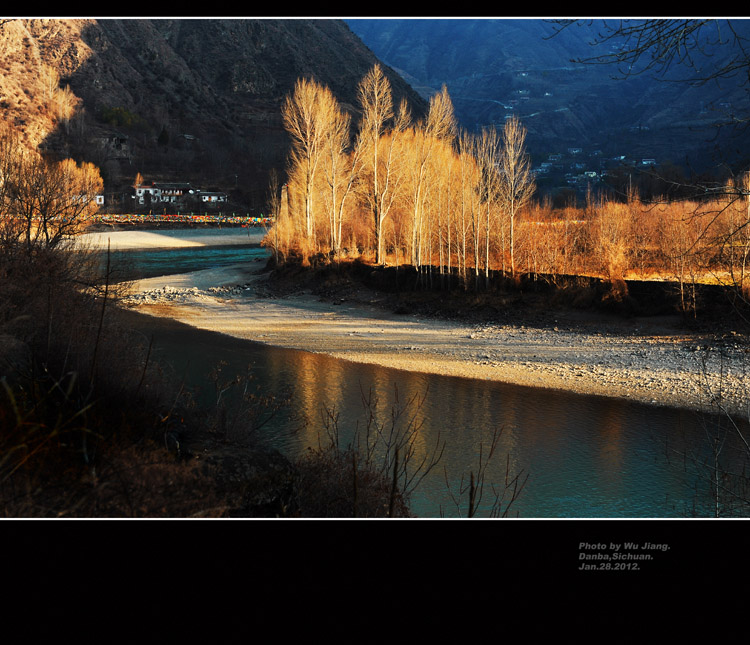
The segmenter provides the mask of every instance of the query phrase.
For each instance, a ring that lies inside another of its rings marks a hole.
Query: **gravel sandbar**
[[[656,324],[644,323],[638,333],[622,333],[595,326],[586,331],[501,324],[475,324],[396,314],[362,304],[324,302],[309,292],[275,298],[265,287],[267,274],[257,272],[257,267],[234,266],[136,281],[126,304],[151,315],[168,316],[193,326],[275,346],[323,353],[346,360],[420,372],[499,381],[523,385],[628,399],[644,403],[689,409],[718,411],[717,403],[732,413],[748,417],[747,346],[729,339],[720,344],[697,334],[667,333]]]

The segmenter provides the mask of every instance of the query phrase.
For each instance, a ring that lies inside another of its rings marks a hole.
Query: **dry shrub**
[[[624,301],[628,296],[628,290],[627,283],[621,279],[613,279],[610,284],[610,289],[608,293],[609,297],[614,301],[620,303]]]
[[[399,490],[394,491],[392,481],[363,461],[358,453],[351,448],[341,451],[330,445],[324,448],[311,449],[295,464],[298,475],[296,499],[301,517],[362,517],[367,518],[408,517],[410,512]]]
[[[408,503],[411,494],[440,461],[445,447],[439,435],[433,448],[423,445],[421,431],[423,420],[421,411],[425,397],[414,396],[405,401],[400,401],[398,388],[394,387],[394,396],[389,410],[384,413],[379,412],[379,402],[372,392],[362,394],[364,420],[357,427],[349,444],[343,447],[336,409],[323,410],[323,429],[319,433],[319,446],[311,449],[294,465],[298,471],[297,496],[299,514],[304,517],[406,517],[410,515]]]
[[[183,382],[153,360],[150,340],[129,330],[129,313],[115,306],[121,286],[109,283],[106,258],[91,252],[19,246],[10,243],[0,247],[0,336],[6,348],[0,355],[0,514],[10,517],[209,517],[264,513],[278,486],[266,476],[268,459],[251,451],[249,462],[244,451],[253,449],[247,440],[284,402],[262,396],[249,377],[226,378],[219,365],[211,376],[216,386],[215,406],[197,411]],[[242,481],[234,483],[235,466],[225,467],[226,459],[209,460],[216,448],[232,446],[231,458],[242,466]],[[193,461],[198,439],[202,459]]]
[[[70,252],[60,249],[47,249],[37,246],[27,253],[16,248],[0,249],[0,329],[28,345],[33,357],[51,379],[60,379],[69,374],[76,374],[79,383],[97,386],[102,392],[108,387],[120,388],[123,383],[139,383],[143,370],[143,348],[138,346],[139,340],[124,332],[114,304],[124,294],[125,286],[110,284],[97,254],[90,252]]]
[[[155,403],[146,396],[118,398],[97,384],[95,397],[87,396],[89,384],[78,382],[75,373],[66,374],[67,379],[54,380],[47,371],[17,380],[16,388],[3,378],[0,396],[0,502],[1,513],[8,517],[179,516],[197,513],[204,508],[205,497],[211,495],[211,482],[201,481],[195,469],[177,459],[175,453],[167,450],[164,443],[172,436],[168,415],[160,414]],[[194,493],[199,490],[204,492],[196,497]]]
[[[639,310],[638,302],[629,294],[627,283],[622,279],[612,279],[608,284],[608,290],[602,294],[599,306],[606,311],[612,311],[621,315],[627,316],[637,314]]]
[[[225,373],[226,361],[219,361],[208,374],[207,379],[213,386],[214,402],[201,416],[206,431],[224,441],[239,442],[245,443],[249,440],[255,439],[259,430],[267,424],[288,405],[289,393],[277,390],[273,395],[264,393],[263,386],[255,381],[251,364],[245,372],[229,375]]]
[[[590,252],[593,256],[590,260],[592,269],[610,279],[620,279],[624,277],[629,268],[631,243],[630,236],[630,210],[627,205],[611,202],[606,202],[595,208],[591,222],[591,245]]]
[[[76,510],[78,515],[85,517],[157,518],[182,517],[224,517],[227,509],[212,477],[207,477],[196,462],[179,462],[170,454],[153,446],[147,449],[129,445],[121,448],[113,447],[94,476],[81,482],[81,500]]]
[[[163,413],[175,403],[173,386],[162,380],[159,368],[149,357],[147,342],[128,333],[112,303],[118,296],[118,289],[108,283],[99,257],[58,249],[21,245],[6,238],[0,246],[0,333],[11,348],[0,367],[0,501],[6,515],[43,516],[74,514],[96,510],[91,504],[92,489],[83,482],[100,481],[103,473],[116,464],[115,455],[126,454],[113,446],[163,444],[168,416]]]

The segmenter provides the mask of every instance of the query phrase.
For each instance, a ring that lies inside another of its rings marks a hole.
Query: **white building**
[[[146,204],[148,194],[150,203],[158,203],[175,202],[187,195],[194,194],[195,192],[189,183],[163,183],[151,182],[151,184],[143,184],[135,186],[135,199],[140,204]]]
[[[228,197],[226,193],[220,192],[203,191],[199,191],[198,194],[202,203],[215,203],[226,202]]]

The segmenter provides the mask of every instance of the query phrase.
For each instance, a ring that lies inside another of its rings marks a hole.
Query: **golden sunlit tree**
[[[439,271],[442,276],[445,272],[450,273],[451,267],[451,216],[453,209],[453,191],[455,184],[453,180],[454,168],[454,157],[452,144],[445,143],[437,146],[431,160],[431,174],[435,183],[435,216],[436,236],[435,243],[437,250]]]
[[[496,230],[495,213],[500,187],[501,174],[499,174],[501,153],[500,148],[500,140],[494,127],[484,128],[475,141],[475,157],[478,165],[479,179],[478,189],[481,202],[483,231],[484,235],[484,253],[485,279],[489,281],[491,240]],[[504,238],[504,229],[501,221],[501,234]]]
[[[324,144],[323,169],[325,180],[325,189],[324,202],[328,216],[330,249],[339,260],[342,248],[342,232],[347,202],[354,189],[362,168],[362,152],[360,148],[351,146],[350,124],[351,118],[349,114],[341,110],[334,104],[331,113],[331,118]]]
[[[458,193],[457,220],[458,270],[465,287],[467,286],[469,245],[473,240],[475,277],[478,281],[478,266],[477,221],[479,209],[476,201],[477,195],[477,166],[474,154],[475,141],[473,135],[463,130],[458,139]]]
[[[515,275],[515,224],[518,213],[530,202],[535,190],[535,185],[530,165],[530,159],[525,150],[526,129],[515,115],[506,121],[503,131],[503,141],[499,168],[500,174],[498,186],[499,192],[498,197],[502,208],[509,221],[509,237],[510,269],[511,275]]]
[[[430,229],[432,222],[424,223],[424,206],[428,187],[435,186],[434,177],[430,178],[431,162],[436,149],[441,142],[452,142],[456,132],[456,122],[452,102],[445,86],[440,91],[431,97],[426,121],[411,128],[409,134],[410,140],[405,147],[408,159],[410,193],[409,197],[412,213],[411,259],[413,266],[420,267],[423,261],[422,255],[426,246],[429,251],[429,236],[425,241],[425,231]]]
[[[0,137],[0,168],[2,187],[0,194],[0,210],[6,234],[10,230],[30,248],[38,244],[48,248],[54,247],[78,232],[86,218],[98,210],[96,199],[104,187],[98,167],[85,162],[78,165],[71,159],[58,162],[45,158],[35,151],[22,149],[18,144],[14,136],[7,134]]]
[[[750,172],[746,172],[728,182],[726,189],[726,203],[721,205],[721,209],[716,218],[714,237],[713,242],[716,248],[716,258],[719,264],[718,280],[729,287],[746,302],[750,302],[750,286],[748,282],[748,273],[750,257]]]
[[[302,192],[304,219],[303,231],[308,243],[312,242],[315,231],[315,214],[314,210],[315,184],[321,159],[324,153],[324,145],[337,109],[336,102],[329,89],[310,79],[298,79],[292,94],[287,96],[282,107],[282,120],[291,140],[291,146],[289,158],[290,176],[295,178]]]
[[[375,239],[375,260],[377,264],[383,264],[383,223],[390,213],[398,193],[398,189],[403,179],[403,168],[401,162],[401,136],[408,126],[410,117],[405,100],[401,103],[394,119],[394,114],[391,84],[377,63],[362,80],[358,88],[358,95],[362,113],[359,138],[357,144],[365,164],[367,177],[362,194],[372,217]]]
[[[300,255],[305,263],[316,253],[340,261],[345,251],[370,257],[377,264],[409,262],[422,274],[457,273],[466,288],[470,271],[477,289],[483,274],[487,283],[494,268],[514,276],[523,270],[553,281],[568,275],[602,275],[612,280],[626,278],[633,269],[676,276],[681,286],[708,271],[723,273],[740,294],[747,290],[750,261],[750,204],[747,185],[738,181],[726,189],[734,203],[700,201],[709,209],[705,215],[678,218],[629,194],[627,203],[610,202],[590,191],[585,209],[574,206],[556,207],[550,199],[542,208],[532,203],[535,186],[525,145],[527,132],[516,116],[509,118],[501,132],[489,127],[476,134],[457,131],[452,102],[445,87],[430,99],[427,117],[414,123],[404,100],[394,109],[390,83],[378,64],[364,76],[357,89],[362,115],[352,142],[350,114],[341,109],[329,89],[311,80],[300,80],[283,105],[284,122],[292,141],[287,181],[281,190],[273,234],[267,237],[281,263],[291,253]],[[54,244],[55,236],[44,225],[53,219],[39,214],[55,209],[41,206],[46,193],[37,189],[35,207],[16,199],[16,215],[34,217],[40,226],[26,228]],[[5,154],[0,154],[0,173],[24,178],[0,186],[0,196],[42,172],[31,157],[25,162],[28,173],[13,171],[21,156]]]
[[[630,266],[631,246],[631,233],[630,210],[628,205],[615,202],[604,202],[600,201],[589,209],[591,213],[589,220],[590,241],[589,258],[590,266],[596,273],[600,273],[609,280],[617,280],[624,279]]]

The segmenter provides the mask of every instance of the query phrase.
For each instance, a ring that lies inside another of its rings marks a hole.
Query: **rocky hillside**
[[[283,169],[287,141],[280,122],[280,104],[300,76],[312,76],[332,89],[344,106],[355,109],[357,84],[377,59],[344,22],[336,20],[90,19],[1,19],[0,24],[0,106],[5,120],[19,130],[28,145],[94,162],[99,165],[110,188],[140,172],[147,180],[156,178],[186,181],[228,189],[255,186],[265,189],[269,168]],[[426,103],[396,73],[386,69],[394,88],[395,98],[407,97],[418,114]]]

